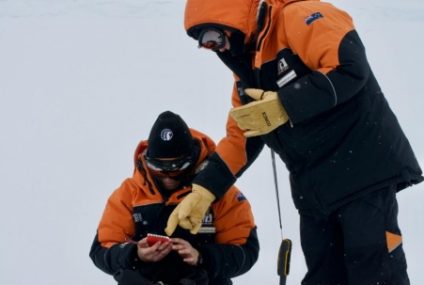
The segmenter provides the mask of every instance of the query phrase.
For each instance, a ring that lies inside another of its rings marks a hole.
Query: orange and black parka
[[[290,122],[263,136],[246,139],[234,120],[228,118],[226,136],[220,141],[214,154],[210,156],[208,166],[195,177],[194,183],[204,186],[219,197],[254,161],[265,144],[275,151],[285,163],[290,173],[292,196],[298,209],[319,209],[328,212],[366,193],[390,185],[396,185],[399,190],[423,180],[422,172],[409,143],[377,82],[369,65],[364,47],[349,15],[331,4],[317,0],[205,0],[187,0],[184,25],[188,35],[196,39],[202,29],[209,27],[221,28],[230,32],[230,51],[216,52],[218,56],[234,73],[235,82],[232,93],[232,105],[236,107],[251,102],[244,93],[246,87],[277,91],[280,100],[288,114]],[[214,177],[222,177],[218,182]]]
[[[154,281],[175,282],[189,274],[193,268],[183,262],[181,257],[175,252],[171,252],[168,256],[158,263],[146,263],[139,260],[136,251],[136,242],[145,237],[149,233],[165,235],[164,231],[169,215],[183,198],[191,191],[190,180],[185,181],[181,187],[171,193],[161,189],[150,174],[144,160],[144,154],[148,146],[147,141],[141,141],[137,147],[134,158],[135,166],[133,176],[123,181],[122,185],[112,193],[107,202],[94,239],[90,253],[91,258],[97,267],[110,275],[126,269],[139,271],[144,277]],[[172,237],[178,237],[187,240],[201,253],[203,262],[200,266],[207,271],[211,284],[229,284],[229,279],[248,271],[257,260],[259,247],[251,206],[246,197],[233,185],[219,200],[213,203],[203,221],[199,234],[193,235],[178,226]],[[193,172],[215,149],[215,145],[211,139],[203,133],[190,129],[197,146],[200,150],[199,158]]]

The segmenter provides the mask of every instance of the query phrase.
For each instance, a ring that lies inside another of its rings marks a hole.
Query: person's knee
[[[179,281],[178,285],[207,285],[209,284],[209,280],[208,275],[206,271],[202,269],[200,269],[193,272],[193,273],[188,276],[184,278]]]
[[[405,285],[409,285],[409,281],[406,270],[406,262],[404,253],[401,246],[392,252],[388,252],[386,244],[383,242],[377,244],[360,247],[351,247],[345,249],[345,263],[349,278],[349,284],[372,284]]]
[[[395,250],[390,253],[389,254],[389,259],[388,264],[390,272],[390,279],[391,283],[388,284],[399,285],[409,285],[410,283],[409,278],[407,272],[407,264],[405,254],[401,245],[395,249]]]
[[[135,270],[126,270],[123,269],[116,272],[113,277],[118,283],[118,285],[154,285],[154,283],[143,277],[139,271]]]

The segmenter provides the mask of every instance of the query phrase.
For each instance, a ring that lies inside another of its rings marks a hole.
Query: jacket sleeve
[[[215,218],[216,238],[216,243],[203,246],[200,250],[204,261],[204,267],[213,278],[231,278],[242,274],[248,271],[258,259],[259,245],[253,215],[249,203],[240,191],[233,186],[218,202],[213,205],[213,210]]]
[[[352,20],[349,15],[328,3],[311,1],[303,1],[288,5],[283,11],[282,22],[278,26],[286,36],[291,50],[300,57],[305,64],[313,71],[307,75],[300,78],[294,83],[281,88],[278,92],[281,100],[293,124],[305,121],[331,109],[345,102],[357,94],[363,88],[371,73],[367,60],[364,47],[354,28]]]
[[[252,164],[264,147],[264,143],[260,137],[246,138],[241,130],[230,116],[228,116],[226,128],[226,135],[218,144],[215,151],[205,162],[202,170],[197,175],[193,181],[193,183],[201,185],[212,192],[218,198],[222,197],[239,176]],[[232,106],[241,106],[236,83],[233,88],[232,101]]]
[[[90,257],[96,266],[103,271],[109,274],[113,274],[120,269],[127,269],[135,267],[139,261],[137,255],[137,249],[136,245],[130,242],[131,238],[134,234],[134,224],[132,218],[131,191],[131,184],[130,180],[126,180],[109,198],[105,208],[95,237],[90,252]]]

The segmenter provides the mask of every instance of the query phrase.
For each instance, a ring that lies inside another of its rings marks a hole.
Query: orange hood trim
[[[186,2],[184,24],[185,28],[190,36],[193,36],[192,31],[197,27],[210,25],[221,26],[241,31],[245,35],[247,40],[256,31],[256,19],[259,2],[259,0],[189,0]]]
[[[192,37],[197,38],[196,30],[204,26],[218,26],[227,28],[230,30],[237,30],[242,32],[245,36],[245,43],[256,33],[257,27],[257,16],[260,3],[260,0],[187,0],[185,8],[184,22],[184,26],[188,34]],[[264,2],[274,6],[282,5],[284,6],[293,2],[303,1],[305,0],[265,0]],[[308,0],[311,1],[321,1],[319,0]]]

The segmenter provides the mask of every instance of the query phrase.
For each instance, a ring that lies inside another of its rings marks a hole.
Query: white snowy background
[[[138,141],[145,138],[157,115],[166,109],[181,114],[191,127],[204,131],[217,141],[223,136],[227,112],[230,108],[231,74],[214,54],[197,48],[196,43],[187,36],[183,28],[184,0],[0,0],[0,240],[0,284],[15,285],[97,285],[114,284],[113,279],[96,268],[87,255],[103,208],[109,195],[133,170],[132,155]],[[422,0],[364,0],[346,1],[331,1],[350,13],[366,46],[370,63],[420,162],[424,167],[424,87],[423,83],[424,7]],[[257,161],[237,183],[252,204],[258,227],[261,249],[259,260],[250,272],[233,280],[235,284],[277,284],[276,263],[280,234],[269,149],[265,149]],[[403,231],[411,284],[423,284],[424,183],[399,193],[400,225]],[[284,236],[292,238],[294,245],[288,284],[300,284],[305,268],[299,242],[297,213],[292,204],[285,167],[278,161]]]

